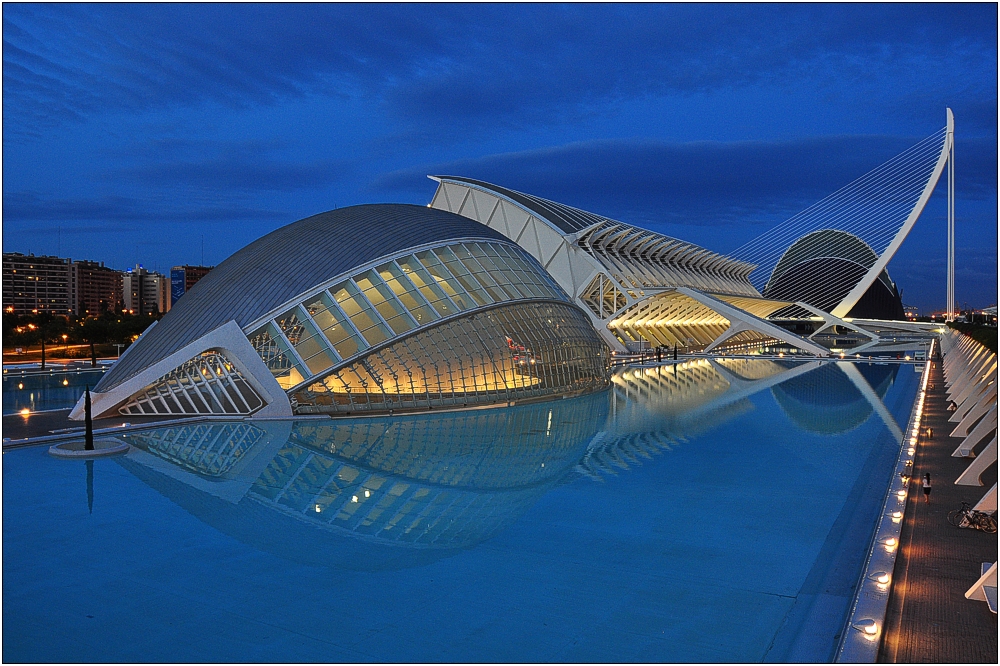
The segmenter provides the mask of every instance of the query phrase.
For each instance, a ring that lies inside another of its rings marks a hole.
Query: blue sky
[[[786,5],[353,5],[3,4],[3,250],[97,259],[121,269],[138,262],[165,272],[173,264],[201,262],[215,264],[258,236],[290,222],[332,208],[371,202],[428,203],[435,189],[427,174],[446,173],[480,178],[729,252],[943,126],[948,105],[956,116],[957,300],[980,308],[997,302],[997,8],[996,4]],[[908,303],[927,311],[944,306],[945,212],[943,182],[889,269]]]

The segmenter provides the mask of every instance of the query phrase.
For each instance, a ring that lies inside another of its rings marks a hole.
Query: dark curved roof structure
[[[856,235],[836,229],[822,229],[803,235],[786,250],[777,263],[762,293],[765,297],[781,300],[802,301],[828,312],[833,310],[864,277],[879,257],[868,244]],[[891,319],[904,319],[900,293],[884,268],[848,314],[852,317]]]
[[[337,209],[306,218],[277,229],[231,255],[191,289],[191,295],[181,300],[154,326],[143,335],[142,345],[136,344],[115,364],[93,390],[100,392],[110,390],[147,367],[218,327],[233,319],[242,327],[309,288],[383,256],[422,244],[455,239],[476,239],[508,241],[503,235],[466,217],[424,206],[404,204],[369,204]]]

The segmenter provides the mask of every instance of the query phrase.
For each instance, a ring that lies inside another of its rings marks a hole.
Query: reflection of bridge
[[[897,441],[902,439],[902,431],[881,400],[895,376],[897,366],[864,365],[860,371],[852,363],[804,362],[725,357],[646,367],[633,367],[618,371],[611,377],[614,385],[613,425],[595,436],[577,470],[594,479],[638,463],[751,410],[750,396],[770,388],[779,405],[791,419],[806,430],[831,434],[855,428],[874,412],[878,415]],[[822,391],[823,403],[804,406],[788,404],[799,394],[808,402],[809,393]]]
[[[622,370],[613,376],[614,390],[590,396],[507,408],[383,418],[192,424],[125,435],[135,448],[120,464],[200,518],[235,537],[292,559],[354,568],[409,566],[485,541],[507,527],[553,487],[584,476],[597,480],[626,471],[754,408],[751,396],[770,389],[779,405],[798,426],[823,434],[854,428],[875,412],[894,424],[881,402],[898,366],[845,367],[839,362],[720,358]]]

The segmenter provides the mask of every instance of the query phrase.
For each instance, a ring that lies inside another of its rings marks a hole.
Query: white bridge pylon
[[[730,257],[758,265],[749,278],[755,287],[767,296],[771,280],[786,279],[784,289],[810,295],[814,302],[825,297],[835,300],[829,312],[836,317],[845,318],[883,272],[922,213],[946,166],[950,165],[948,195],[948,284],[949,312],[953,309],[954,202],[954,118],[951,109],[947,109],[945,127],[823,199],[730,253]],[[839,259],[854,265],[852,276],[839,281],[833,276],[808,272],[790,277],[776,274],[796,258]],[[846,286],[855,280],[849,291]]]

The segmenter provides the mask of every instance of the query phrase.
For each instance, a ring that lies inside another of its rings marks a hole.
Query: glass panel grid
[[[570,305],[529,303],[502,307],[454,320],[403,339],[296,392],[297,413],[369,412],[493,403],[596,390],[607,385],[607,349],[582,313]]]
[[[501,243],[467,242],[433,248],[386,262],[312,296],[271,321],[276,330],[263,334],[265,327],[248,336],[265,362],[286,389],[326,370],[337,361],[355,356],[366,349],[445,316],[512,299],[543,298],[567,301],[567,297],[522,250]],[[467,367],[468,359],[457,358],[446,365],[455,378],[485,377],[480,370]],[[463,387],[476,395],[480,390],[477,383],[467,387],[458,380]],[[357,386],[361,378],[354,378],[352,386]],[[458,354],[462,348],[459,344],[453,351]]]

